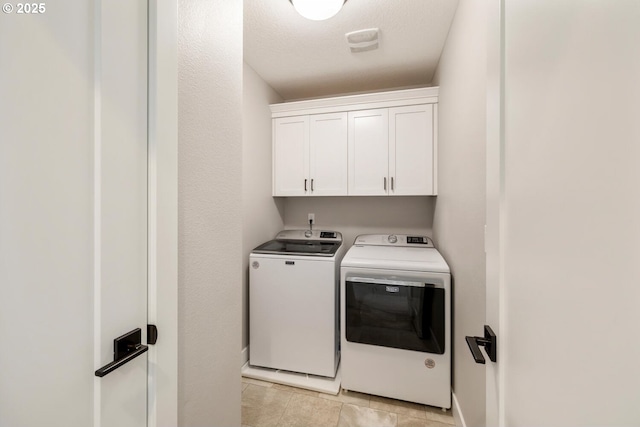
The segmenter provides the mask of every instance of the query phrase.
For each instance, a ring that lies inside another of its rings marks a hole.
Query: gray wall
[[[242,307],[243,319],[241,348],[245,349],[249,342],[248,329],[248,259],[250,251],[260,244],[273,238],[277,232],[283,229],[283,200],[272,196],[272,124],[269,104],[282,102],[281,98],[248,64],[244,63],[243,90],[243,217],[243,266]]]
[[[242,2],[219,0],[204,1],[180,0],[178,5],[179,141],[179,256],[178,260],[179,272],[179,359],[178,372],[179,426],[240,426],[240,383],[238,350],[241,339],[242,242],[242,128]]]
[[[486,2],[471,0],[460,0],[459,5],[433,83],[440,86],[439,108],[439,190],[435,210],[433,229],[435,243],[451,267],[454,286],[453,353],[453,389],[466,424],[470,426],[480,426],[485,424],[485,371],[483,367],[474,363],[465,341],[465,335],[481,335],[485,319],[485,265],[484,242],[485,207],[485,140],[486,118]]]
[[[308,228],[307,213],[315,213],[315,228],[333,230],[341,232],[347,247],[351,246],[357,235],[362,234],[414,233],[431,236],[435,198],[431,197],[310,197],[288,198],[284,199],[284,220],[286,228]]]

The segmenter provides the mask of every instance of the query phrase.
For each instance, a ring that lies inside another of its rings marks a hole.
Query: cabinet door
[[[434,140],[433,105],[427,104],[393,108],[389,108],[389,159],[390,189],[389,194],[396,195],[434,195]]]
[[[309,166],[308,162],[309,154],[309,116],[295,116],[297,117],[278,118],[273,121],[273,196],[301,196],[309,193]]]
[[[389,187],[388,154],[388,109],[376,109],[351,112],[348,113],[349,128],[348,132],[349,162],[349,195],[386,195]]]
[[[347,112],[342,113],[336,113],[312,115],[309,117],[310,135],[310,155],[309,159],[310,167],[310,178],[309,189],[312,195],[347,195]]]

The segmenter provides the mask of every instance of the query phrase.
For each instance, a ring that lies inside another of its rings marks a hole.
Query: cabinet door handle
[[[314,179],[311,179],[311,188],[310,186],[312,193],[314,190]]]
[[[304,182],[304,190],[306,193],[307,189],[307,179],[305,179]]]
[[[383,187],[386,192],[387,189],[387,179],[385,176],[383,179]]]
[[[394,188],[394,177],[391,177],[391,189],[393,192]]]

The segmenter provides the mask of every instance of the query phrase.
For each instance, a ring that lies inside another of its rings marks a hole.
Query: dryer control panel
[[[432,240],[426,236],[417,235],[395,234],[368,234],[366,235],[360,235],[355,239],[354,244],[359,245],[393,246],[412,247],[433,248],[434,246]]]

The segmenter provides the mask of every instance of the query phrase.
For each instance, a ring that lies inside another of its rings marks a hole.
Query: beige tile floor
[[[455,424],[450,410],[445,412],[438,408],[354,392],[342,391],[336,396],[242,377],[242,423],[243,427],[384,427],[450,427]]]

